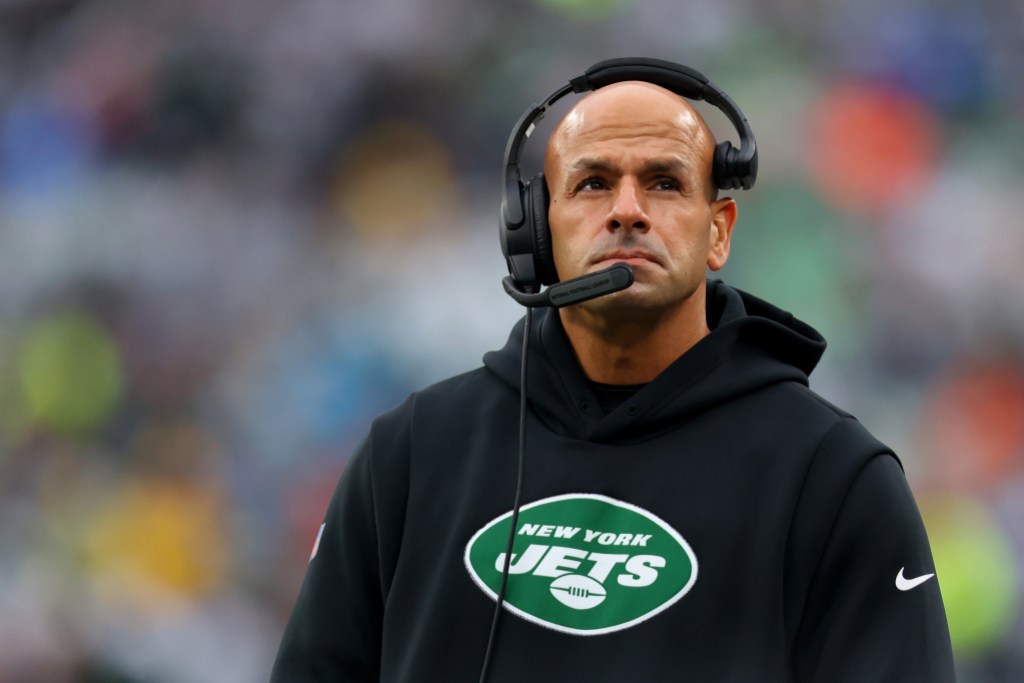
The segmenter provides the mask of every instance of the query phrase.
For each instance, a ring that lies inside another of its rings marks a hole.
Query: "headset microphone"
[[[532,293],[519,288],[511,276],[506,276],[502,281],[503,288],[515,301],[529,308],[549,306],[559,308],[580,303],[625,289],[632,285],[634,281],[633,269],[625,263],[618,263],[606,269],[551,285],[544,292]]]

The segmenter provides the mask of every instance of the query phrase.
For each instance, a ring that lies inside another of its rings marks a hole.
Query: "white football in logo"
[[[552,595],[561,603],[571,608],[579,610],[591,609],[605,600],[606,596],[606,591],[602,584],[587,576],[575,574],[567,574],[554,580],[550,587]]]

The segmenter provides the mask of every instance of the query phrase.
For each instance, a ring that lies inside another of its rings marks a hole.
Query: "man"
[[[635,283],[623,291],[538,316],[530,336],[525,480],[511,556],[506,551],[514,485],[523,324],[516,326],[505,349],[485,355],[484,367],[430,387],[379,418],[342,476],[275,665],[273,681],[470,682],[480,678],[496,598],[507,563],[508,587],[485,678],[489,681],[936,682],[953,680],[948,630],[926,535],[897,458],[852,418],[807,389],[807,377],[824,351],[824,340],[812,328],[761,300],[704,277],[725,265],[738,209],[731,198],[718,198],[712,179],[713,136],[700,116],[679,96],[651,83],[625,82],[602,87],[579,102],[553,132],[545,161],[552,254],[561,281],[625,262],[634,270]]]

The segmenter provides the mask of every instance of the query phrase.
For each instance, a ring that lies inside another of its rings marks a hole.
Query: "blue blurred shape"
[[[6,113],[0,114],[0,188],[27,194],[46,193],[66,188],[88,165],[95,146],[95,130],[89,121],[77,113],[61,107],[46,97],[24,96],[13,103]]]

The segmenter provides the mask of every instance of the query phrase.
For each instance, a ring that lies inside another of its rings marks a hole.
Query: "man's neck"
[[[700,340],[709,333],[703,291],[697,296],[691,296],[678,307],[658,315],[615,318],[593,314],[581,307],[570,307],[560,311],[563,327],[587,378],[592,381],[615,385],[635,385],[650,382]]]

